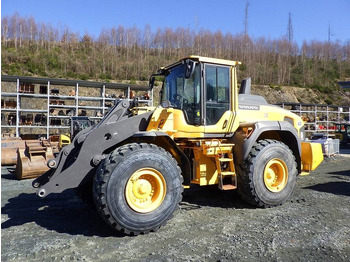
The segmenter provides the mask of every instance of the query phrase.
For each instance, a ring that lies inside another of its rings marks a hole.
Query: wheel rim
[[[138,170],[132,174],[127,183],[125,193],[126,200],[130,208],[137,212],[142,213],[146,213],[151,212],[155,210],[160,206],[164,199],[166,194],[166,183],[162,174],[158,171],[152,168],[144,168]]]
[[[265,185],[269,191],[274,192],[281,192],[286,185],[288,180],[288,170],[286,165],[285,162],[279,159],[273,159],[269,161],[265,167],[264,172],[264,181]]]

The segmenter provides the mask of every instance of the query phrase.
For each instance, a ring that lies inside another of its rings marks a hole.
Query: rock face
[[[317,104],[328,104],[335,105],[350,106],[350,92],[345,91],[341,90],[337,90],[330,94],[322,93],[316,89],[281,86],[283,87],[258,86],[252,86],[252,94],[264,96],[267,101],[272,104],[284,102],[306,103]]]

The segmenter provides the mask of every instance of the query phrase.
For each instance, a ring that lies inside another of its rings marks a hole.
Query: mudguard
[[[37,193],[39,197],[44,197],[51,193],[59,193],[70,188],[75,188],[85,181],[91,178],[95,173],[96,168],[105,155],[115,148],[117,144],[133,136],[135,133],[146,130],[151,116],[153,112],[152,111],[142,114],[134,116],[129,116],[127,112],[130,106],[129,101],[121,101],[111,109],[109,113],[96,125],[89,128],[85,129],[78,133],[71,144],[64,147],[56,158],[48,163],[48,167],[52,168],[37,179],[33,181],[33,187],[38,188]]]
[[[298,171],[301,172],[301,166],[300,162],[301,156],[301,152],[300,139],[298,135],[297,131],[289,122],[285,121],[261,121],[259,122],[251,123],[247,123],[241,124],[230,141],[235,144],[234,151],[235,163],[240,164],[246,160],[255,142],[261,137],[269,132],[273,131],[278,133],[284,143],[292,150],[298,164]],[[252,127],[252,131],[248,137],[246,133],[243,129],[248,127]],[[274,138],[269,136],[263,138]]]

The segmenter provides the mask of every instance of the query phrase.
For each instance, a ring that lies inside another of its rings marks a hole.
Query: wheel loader
[[[283,204],[292,196],[298,175],[308,173],[316,168],[323,160],[321,144],[304,142],[305,137],[304,124],[300,117],[279,107],[268,104],[263,97],[250,94],[250,78],[243,80],[239,89],[237,82],[237,70],[240,62],[197,56],[190,56],[161,69],[149,78],[152,89],[156,79],[164,79],[160,95],[160,105],[156,107],[140,107],[135,103],[123,100],[116,104],[99,123],[78,133],[70,145],[63,148],[58,156],[48,163],[50,170],[32,182],[40,198],[72,188],[84,196],[90,197],[103,219],[115,230],[131,235],[145,234],[157,230],[167,222],[179,207],[183,190],[195,185],[217,185],[220,190],[238,190],[239,195],[248,202],[259,207],[271,207]]]

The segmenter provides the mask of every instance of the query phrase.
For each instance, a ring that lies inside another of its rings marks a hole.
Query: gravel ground
[[[185,192],[179,210],[169,222],[157,232],[136,237],[122,236],[111,231],[93,210],[78,199],[71,190],[61,194],[51,195],[44,199],[37,197],[31,185],[32,180],[19,181],[14,179],[13,168],[3,167],[1,178],[1,218],[2,226],[1,261],[350,261],[350,150],[343,154],[331,160],[324,161],[318,169],[309,176],[299,177],[295,192],[290,201],[279,207],[267,209],[256,208],[240,200],[235,191],[220,191],[215,187],[193,187]]]

